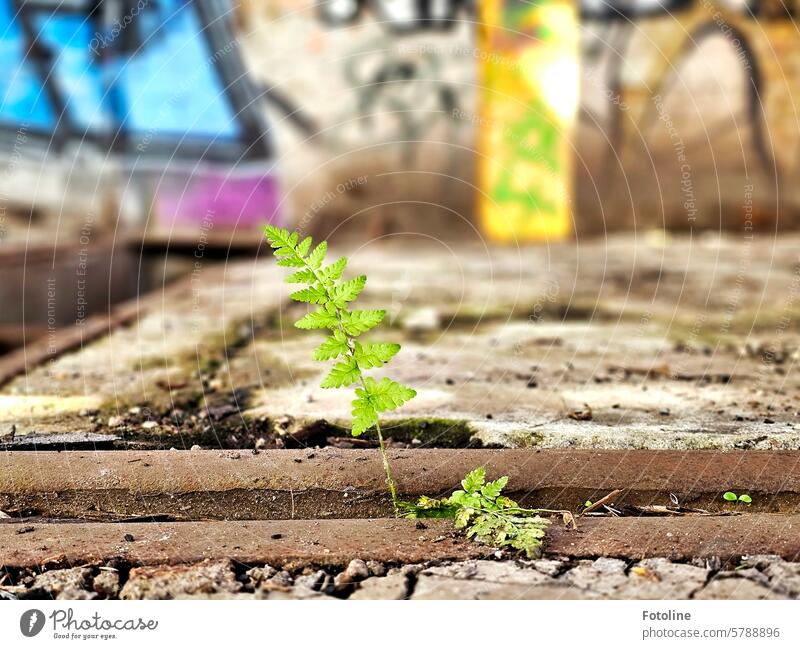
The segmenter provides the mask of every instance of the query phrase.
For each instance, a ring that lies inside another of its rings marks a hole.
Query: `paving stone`
[[[779,559],[770,563],[763,568],[763,572],[770,580],[770,586],[775,589],[788,594],[794,597],[800,597],[800,563],[790,563]]]
[[[369,289],[361,295],[361,308],[395,306],[398,275],[411,287],[392,314],[398,324],[425,321],[437,331],[422,335],[395,329],[404,348],[393,363],[393,376],[418,388],[418,397],[386,419],[453,420],[467,437],[508,446],[620,448],[800,448],[800,429],[795,429],[796,387],[787,384],[778,362],[764,364],[764,356],[786,358],[800,350],[800,336],[794,330],[775,335],[795,278],[797,236],[753,244],[725,236],[709,247],[680,236],[658,251],[633,236],[586,241],[576,248],[573,242],[524,249],[457,247],[445,254],[421,247],[415,249],[374,246],[351,257],[351,273],[369,271]],[[316,385],[324,370],[307,352],[318,340],[315,334],[267,331],[224,353],[240,323],[265,322],[285,301],[284,272],[269,258],[226,265],[224,274],[204,276],[199,296],[188,283],[150,308],[137,323],[30,370],[0,391],[0,430],[16,425],[18,435],[73,433],[86,429],[85,412],[99,410],[97,433],[123,432],[162,444],[164,435],[202,446],[220,438],[200,422],[201,409],[187,405],[181,425],[169,423],[176,395],[159,385],[185,382],[180,395],[189,404],[198,396],[240,390],[248,394],[241,418],[241,426],[222,439],[227,445],[250,443],[251,419],[273,422],[292,416],[300,427],[322,420],[345,426],[352,417],[346,400]],[[740,260],[745,254],[752,264],[749,280],[736,295],[737,313],[729,314],[730,287],[739,284]],[[199,348],[203,358],[224,358],[218,370],[200,373],[195,366]],[[575,421],[563,415],[588,403],[592,421]],[[157,421],[159,427],[143,430],[144,421]],[[751,394],[756,383],[762,395]]]
[[[31,587],[31,592],[46,597],[57,598],[65,591],[69,591],[73,596],[78,591],[91,591],[92,568],[86,567],[78,567],[67,569],[51,570],[36,576]]]
[[[59,593],[56,599],[59,600],[92,600],[97,598],[97,593],[88,591],[81,588],[67,587]]]
[[[556,583],[553,578],[532,568],[519,566],[516,562],[501,562],[477,560],[473,561],[460,562],[445,566],[439,566],[426,569],[421,573],[425,575],[457,579],[487,581],[502,584],[537,585]]]
[[[564,569],[565,563],[564,561],[552,559],[538,559],[530,562],[526,561],[521,563],[525,565],[529,565],[536,570],[551,577],[555,577]]]
[[[708,600],[712,599],[721,600],[763,600],[786,599],[763,585],[747,578],[723,578],[712,580],[694,595],[693,599]]]
[[[237,581],[232,562],[228,561],[218,561],[210,563],[203,563],[190,566],[162,566],[135,568],[131,570],[129,578],[120,593],[120,599],[136,600],[141,599],[180,599],[190,596],[204,596],[218,594],[234,594],[240,591],[241,583]]]
[[[360,583],[349,599],[360,600],[400,600],[406,598],[409,592],[409,579],[406,575],[399,573],[383,577],[371,577]]]
[[[412,594],[409,599],[414,600],[463,600],[468,599],[487,600],[538,599],[554,600],[563,599],[599,599],[595,593],[584,591],[566,584],[552,583],[527,585],[511,583],[499,583],[480,580],[470,580],[449,578],[422,574],[418,578]]]
[[[595,561],[581,561],[574,567],[565,573],[560,580],[585,591],[590,591],[599,595],[612,596],[625,587],[628,579],[625,573],[626,567],[625,562],[617,559],[600,558]]]
[[[120,587],[120,582],[119,573],[114,570],[101,570],[93,581],[93,590],[100,596],[107,599],[114,599],[119,595]]]
[[[324,593],[301,587],[288,589],[262,591],[257,594],[257,598],[271,600],[337,600],[338,598],[330,596]]]
[[[629,570],[629,578],[625,585],[618,591],[617,596],[621,598],[642,599],[685,599],[706,583],[709,573],[706,569],[686,564],[678,564],[662,558],[655,558],[643,560]]]

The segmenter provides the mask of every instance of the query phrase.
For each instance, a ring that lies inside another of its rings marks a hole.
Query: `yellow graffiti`
[[[484,52],[482,59],[482,91],[479,145],[480,216],[483,230],[490,239],[504,242],[564,238],[571,232],[572,155],[571,136],[578,103],[578,34],[576,13],[573,4],[559,0],[539,0],[533,4],[504,0],[488,0],[481,3],[479,39]]]

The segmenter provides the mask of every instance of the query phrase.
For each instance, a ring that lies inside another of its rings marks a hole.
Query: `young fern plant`
[[[315,329],[329,330],[329,336],[313,351],[313,359],[320,361],[337,361],[321,383],[322,388],[345,388],[356,385],[355,398],[352,402],[352,436],[359,436],[374,426],[377,436],[387,482],[396,514],[400,511],[396,489],[379,421],[380,413],[395,409],[416,396],[415,390],[385,377],[378,381],[364,374],[365,370],[381,367],[390,361],[402,347],[398,344],[361,342],[358,338],[381,323],[385,316],[385,310],[351,310],[350,305],[364,288],[367,279],[364,274],[346,281],[341,278],[347,265],[347,258],[343,257],[328,265],[324,265],[328,242],[323,241],[313,248],[311,236],[300,240],[299,234],[267,224],[265,233],[280,266],[298,269],[284,281],[307,286],[291,294],[293,300],[317,306],[295,323],[295,327],[308,330]]]
[[[461,483],[462,489],[456,490],[448,497],[437,499],[421,496],[416,503],[400,503],[404,516],[408,518],[453,518],[456,529],[463,530],[467,537],[487,545],[524,552],[530,558],[539,556],[549,521],[539,515],[545,513],[561,515],[565,524],[576,527],[574,518],[570,512],[564,510],[532,509],[523,508],[502,493],[509,479],[505,476],[487,483],[485,467],[478,467],[467,475]]]

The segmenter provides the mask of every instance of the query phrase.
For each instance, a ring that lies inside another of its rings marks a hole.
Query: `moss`
[[[384,436],[402,442],[410,443],[415,439],[420,441],[422,446],[442,448],[459,448],[481,446],[480,441],[475,437],[476,431],[467,421],[442,418],[410,418],[387,421],[382,426]],[[370,431],[362,437],[370,439],[375,437],[374,431]]]
[[[508,448],[535,448],[540,446],[545,442],[545,437],[543,433],[538,431],[514,431],[514,432],[503,434],[502,439],[502,446]]]

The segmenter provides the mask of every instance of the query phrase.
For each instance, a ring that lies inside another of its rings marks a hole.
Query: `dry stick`
[[[614,499],[618,495],[621,493],[621,489],[615,489],[602,498],[585,509],[580,515],[584,515],[595,511]]]

